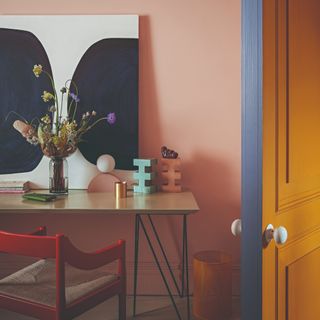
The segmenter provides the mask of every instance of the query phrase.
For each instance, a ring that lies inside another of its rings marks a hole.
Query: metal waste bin
[[[197,320],[225,320],[230,319],[232,312],[232,280],[231,276],[232,266],[232,259],[231,255],[223,252],[215,251],[203,251],[195,254],[193,261],[194,283],[193,308],[193,314]]]

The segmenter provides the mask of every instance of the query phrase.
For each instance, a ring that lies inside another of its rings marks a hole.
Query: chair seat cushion
[[[14,297],[54,307],[56,304],[56,271],[55,260],[48,259],[44,260],[41,260],[22,269],[0,280],[0,294]],[[118,276],[99,269],[87,271],[78,269],[66,264],[65,269],[65,289],[66,303],[67,305],[93,291],[109,284],[117,280]]]

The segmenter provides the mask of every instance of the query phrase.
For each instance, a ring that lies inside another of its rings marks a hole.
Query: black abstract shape
[[[36,168],[43,156],[39,147],[31,145],[12,127],[13,122],[19,118],[15,114],[11,113],[7,120],[5,120],[10,111],[14,111],[21,115],[29,122],[35,118],[39,118],[45,114],[48,106],[41,99],[41,93],[45,90],[51,91],[51,86],[49,81],[45,76],[40,80],[35,77],[32,71],[34,64],[41,64],[52,75],[50,64],[44,48],[36,36],[29,32],[25,31],[0,28],[0,136],[0,174],[19,173],[31,171]]]
[[[79,149],[86,159],[96,165],[97,158],[103,154],[111,154],[115,159],[117,169],[133,169],[133,158],[138,157],[138,39],[103,39],[90,47],[84,54],[77,67],[73,76],[73,80],[78,86],[80,100],[77,111],[77,121],[81,120],[82,114],[88,111],[95,110],[97,114],[96,118],[105,117],[108,113],[115,112],[117,121],[114,125],[110,125],[105,121],[101,122],[91,130],[86,133],[83,138],[85,141],[79,144]]]

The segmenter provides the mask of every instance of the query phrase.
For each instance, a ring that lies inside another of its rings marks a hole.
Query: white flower
[[[56,107],[53,105],[49,108],[49,112],[55,112],[56,111]]]

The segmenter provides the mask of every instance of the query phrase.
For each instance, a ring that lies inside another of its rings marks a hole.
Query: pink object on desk
[[[114,183],[116,182],[120,182],[119,178],[109,173],[101,173],[92,179],[88,187],[88,191],[89,193],[96,192],[114,192]]]
[[[0,194],[23,194],[29,191],[30,190],[0,190]]]
[[[160,166],[161,168],[160,173],[160,177],[162,181],[161,190],[165,192],[181,192],[182,188],[180,183],[181,177],[181,173],[180,169],[181,165],[181,159],[179,158],[174,159],[168,158],[164,158],[160,159]]]

